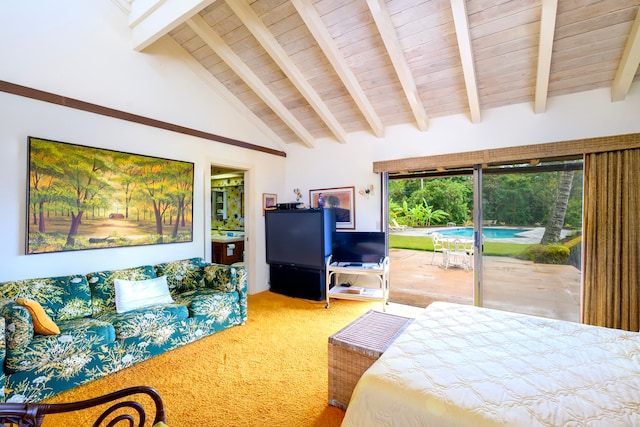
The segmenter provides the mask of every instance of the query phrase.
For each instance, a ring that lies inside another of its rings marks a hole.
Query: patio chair
[[[101,412],[92,425],[94,427],[106,425],[111,426],[117,425],[121,422],[125,425],[133,427],[141,427],[145,425],[147,414],[141,403],[131,399],[130,397],[137,394],[145,394],[153,400],[155,408],[147,415],[153,416],[151,425],[155,427],[167,427],[164,407],[160,395],[153,388],[145,386],[134,386],[97,397],[81,401],[58,404],[32,403],[0,403],[0,427],[40,427],[46,415],[63,413],[84,410],[101,405],[115,402]]]
[[[392,231],[404,231],[408,229],[409,227],[405,225],[400,225],[395,218],[392,218],[391,220],[391,224],[389,224],[389,230]]]
[[[469,269],[473,270],[474,266],[474,244],[473,240],[465,240],[463,243],[468,259],[467,258],[468,264],[468,269]]]
[[[433,244],[433,252],[432,256],[431,265],[433,265],[436,252],[439,252],[443,254],[443,265],[445,261],[444,258],[444,250],[445,248],[443,242],[443,236],[437,232],[433,232],[431,235]]]
[[[468,251],[469,246],[469,242],[457,238],[446,243],[443,253],[443,260],[444,268],[447,269],[451,266],[455,266],[464,268],[467,271],[472,268],[471,263],[471,257]],[[471,243],[470,249],[472,252],[473,248]]]

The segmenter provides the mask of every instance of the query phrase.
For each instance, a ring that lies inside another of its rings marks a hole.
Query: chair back
[[[440,233],[434,232],[431,234],[434,250],[441,249],[443,248],[443,237]]]
[[[153,400],[155,407],[155,411],[149,411],[154,417],[151,426],[161,422],[166,423],[166,416],[164,406],[161,398],[157,391],[150,387],[144,386],[136,386],[117,391],[104,395],[82,401],[58,404],[30,403],[0,403],[0,427],[40,427],[46,415],[64,413],[84,410],[108,403],[116,402],[101,412],[92,425],[94,427],[119,425],[118,423],[123,422],[127,425],[134,427],[144,427],[147,418],[147,414],[142,404],[132,399],[122,399],[139,394],[145,394]]]

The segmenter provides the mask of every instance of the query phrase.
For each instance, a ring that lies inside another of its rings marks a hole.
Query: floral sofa
[[[0,283],[0,361],[4,363],[0,378],[0,401],[15,402],[35,402],[60,392],[120,370],[159,354],[232,326],[245,324],[247,317],[246,268],[206,263],[200,258],[183,260],[119,270],[41,279],[32,279]],[[166,276],[166,283],[173,302],[153,305],[121,313],[116,312],[114,279],[139,280],[151,279]],[[37,302],[59,333],[51,335],[34,334],[34,323],[40,316],[21,304],[24,300]]]

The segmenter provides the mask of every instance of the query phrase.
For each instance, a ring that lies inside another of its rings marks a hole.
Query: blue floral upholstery
[[[0,284],[0,298],[9,298],[14,300],[18,298],[32,299],[38,301],[49,316],[55,321],[92,315],[91,296],[86,276],[78,275],[52,278],[31,279],[4,283]]]
[[[189,343],[231,326],[245,324],[247,317],[246,273],[245,268],[205,263],[200,257],[155,265],[61,277],[25,280],[0,283],[0,361],[5,366],[0,376],[0,401],[15,402],[39,401],[57,393],[120,370],[167,351]],[[159,304],[124,313],[117,313],[115,309],[114,279],[140,280],[166,275],[174,304]],[[60,335],[40,335],[34,332],[31,313],[24,307],[14,302],[17,297],[37,300],[60,329]]]
[[[189,313],[186,306],[174,304],[163,304],[161,305],[147,307],[123,313],[116,313],[115,311],[103,312],[95,317],[113,325],[117,339],[124,339],[132,337],[137,337],[152,336],[163,333],[156,327],[159,325],[173,325],[189,317]]]
[[[204,268],[205,264],[201,258],[192,258],[190,259],[159,264],[155,266],[155,270],[158,277],[165,275],[167,279],[168,286],[173,296],[174,295],[194,290],[203,287]]]

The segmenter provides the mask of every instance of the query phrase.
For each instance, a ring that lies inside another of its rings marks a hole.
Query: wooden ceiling
[[[640,80],[640,0],[203,0],[116,0],[128,7],[135,49],[142,50],[166,34],[193,57],[197,75],[224,92],[226,97],[246,109],[248,116],[283,144],[297,143],[312,147],[320,137],[346,143],[353,132],[367,132],[381,138],[389,125],[410,124],[428,133],[430,119],[465,113],[474,124],[482,121],[483,110],[524,102],[531,105],[531,114],[543,114],[550,97],[606,87],[611,90],[611,102],[624,100],[633,81]]]

